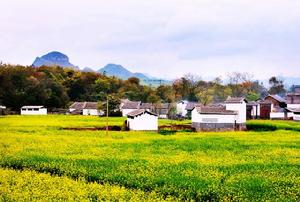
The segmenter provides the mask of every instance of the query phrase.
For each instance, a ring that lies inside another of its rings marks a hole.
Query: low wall
[[[246,125],[244,124],[225,123],[205,123],[193,122],[192,124],[192,128],[193,128],[197,131],[229,131],[242,130],[246,130]]]

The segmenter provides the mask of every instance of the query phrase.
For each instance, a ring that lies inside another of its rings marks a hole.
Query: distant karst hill
[[[134,73],[128,70],[121,65],[111,63],[100,69],[97,72],[104,74],[108,76],[114,76],[124,80],[129,78],[131,77],[135,77],[140,79],[141,83],[149,85],[153,85],[166,84],[170,82],[165,80],[155,78],[144,74],[142,73]],[[37,57],[33,63],[32,66],[36,67],[45,66],[54,66],[67,67],[74,68],[79,70],[79,68],[71,63],[68,56],[60,52],[56,51],[52,51],[40,57]],[[96,72],[92,68],[86,67],[81,70],[81,71],[86,72]]]
[[[32,66],[36,67],[45,66],[52,66],[69,67],[78,69],[77,68],[77,67],[71,63],[70,62],[68,56],[62,53],[55,51],[54,51],[40,57],[37,57],[33,63]]]
[[[128,70],[121,65],[115,64],[107,64],[106,66],[98,70],[98,72],[110,76],[114,76],[123,79],[127,79],[131,77],[135,77],[140,79],[141,83],[145,84],[150,85],[156,86],[160,84],[168,84],[171,82],[164,80],[155,78],[150,76],[146,76],[145,74],[141,73],[134,73]]]
[[[143,74],[141,73],[133,73],[128,70],[121,65],[113,64],[107,64],[106,66],[98,70],[98,72],[105,74],[109,76],[114,76],[123,79],[127,79],[131,77],[136,77],[140,79],[141,80],[149,80],[149,78]]]

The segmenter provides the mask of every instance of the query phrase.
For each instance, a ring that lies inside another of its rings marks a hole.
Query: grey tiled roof
[[[157,115],[147,110],[143,109],[139,109],[135,110],[127,114],[128,117],[135,117],[143,114],[146,113],[156,116],[157,116]]]
[[[285,103],[287,101],[280,96],[278,95],[269,95],[265,98],[269,97],[268,96],[278,101],[279,102]]]
[[[200,104],[196,102],[195,102],[188,102],[185,108],[185,110],[193,110],[197,104],[198,105]]]
[[[228,97],[226,101],[224,102],[227,103],[241,103],[245,101],[246,102],[248,101],[243,97]]]
[[[85,104],[83,108],[86,109],[97,109],[98,107],[98,103],[96,102],[85,102]]]
[[[75,102],[68,108],[73,109],[79,110],[86,109],[97,109],[98,107],[98,103],[96,102]]]
[[[75,102],[68,108],[73,109],[83,109],[84,103],[85,102]]]
[[[140,108],[141,109],[152,109],[153,107],[154,106],[150,103],[141,103]]]
[[[288,111],[296,113],[300,113],[300,108],[287,108],[287,112]]]
[[[140,105],[141,102],[139,101],[136,102],[132,101],[128,101],[130,102],[125,102],[123,106],[122,105],[122,109],[139,109]]]
[[[227,111],[225,107],[220,107],[204,106],[197,106],[196,108],[198,113],[203,114],[218,114],[229,115],[233,115],[238,114],[234,111],[228,110]]]

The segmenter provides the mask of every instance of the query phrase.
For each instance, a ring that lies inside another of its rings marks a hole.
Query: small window
[[[36,108],[32,109],[35,111],[39,111],[40,110]]]
[[[202,122],[207,123],[218,123],[218,119],[216,118],[202,118]]]

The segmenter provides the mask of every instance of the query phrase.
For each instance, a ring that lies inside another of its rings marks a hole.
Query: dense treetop
[[[146,86],[141,84],[139,79],[134,77],[124,80],[114,77],[107,76],[96,72],[83,72],[73,69],[57,67],[31,67],[1,64],[0,67],[0,103],[13,110],[17,110],[24,105],[43,105],[49,108],[67,108],[72,101],[104,101],[108,95],[112,96],[116,99],[126,98],[131,100],[154,103],[173,102],[184,99],[191,101],[197,101],[206,104],[221,102],[225,100],[228,96],[244,96],[251,100],[259,99],[257,98],[268,93],[265,87],[257,81],[252,80],[248,74],[235,72],[228,75],[228,81],[225,85],[219,77],[211,81],[204,81],[192,75],[187,75],[181,78],[174,80],[171,85],[161,85],[157,87]],[[270,91],[273,93],[282,92],[282,88],[276,88],[272,85]],[[275,85],[276,85],[282,81],[276,80]]]

